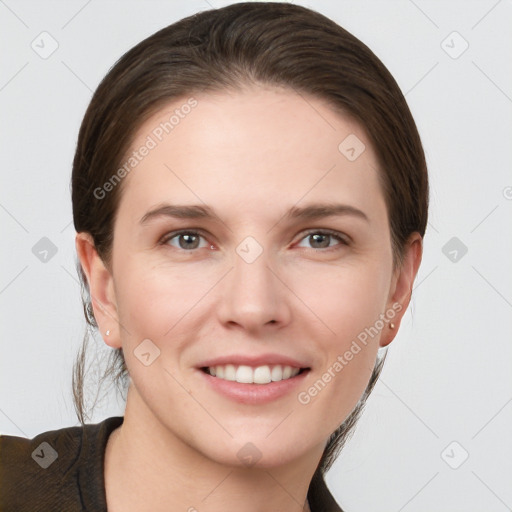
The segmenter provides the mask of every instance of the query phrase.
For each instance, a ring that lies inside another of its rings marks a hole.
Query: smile
[[[220,365],[202,368],[202,370],[212,376],[223,380],[247,384],[265,384],[291,379],[306,369],[303,369],[286,365],[264,365],[253,367],[245,365],[224,364],[226,365]]]

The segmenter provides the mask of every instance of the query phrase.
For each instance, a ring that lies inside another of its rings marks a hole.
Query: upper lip
[[[297,368],[309,368],[309,365],[290,357],[278,354],[269,354],[258,355],[260,356],[237,354],[227,355],[202,361],[202,362],[197,365],[198,368],[211,367],[221,365],[232,364],[236,366],[243,365],[254,367],[266,365],[276,365],[289,366]]]

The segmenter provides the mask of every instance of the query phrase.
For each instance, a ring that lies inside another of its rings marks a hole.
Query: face
[[[253,87],[234,93],[195,95],[164,107],[140,128],[129,153],[138,160],[122,180],[122,194],[115,223],[110,282],[106,286],[112,317],[98,315],[111,333],[109,345],[122,347],[131,379],[129,395],[138,413],[209,459],[229,464],[243,464],[241,448],[252,442],[261,456],[260,465],[271,467],[312,452],[321,453],[330,434],[343,422],[356,405],[369,381],[379,347],[391,341],[389,322],[398,323],[405,305],[397,300],[401,272],[394,270],[387,210],[379,181],[377,159],[361,126],[335,112],[319,99],[299,96],[291,90]]]

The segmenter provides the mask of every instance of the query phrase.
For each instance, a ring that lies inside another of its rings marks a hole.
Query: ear
[[[390,344],[396,336],[402,319],[407,309],[411,298],[413,285],[415,279],[421,262],[423,249],[423,241],[421,235],[415,231],[409,238],[404,249],[404,254],[402,264],[395,271],[392,280],[386,311],[395,311],[395,317],[389,319],[389,323],[385,328],[380,339],[380,346],[384,347]],[[394,328],[390,328],[390,323],[394,323]]]
[[[77,253],[83,270],[86,276],[93,308],[95,318],[100,332],[106,344],[114,348],[120,348],[121,344],[113,278],[109,270],[98,254],[92,237],[89,233],[81,232],[76,235],[75,242]],[[106,333],[107,331],[111,332],[107,337]]]

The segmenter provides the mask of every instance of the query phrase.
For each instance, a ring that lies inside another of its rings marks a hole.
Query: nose
[[[236,326],[254,334],[268,330],[276,330],[288,324],[291,316],[289,292],[279,274],[265,250],[255,261],[246,260],[237,253],[233,259],[233,267],[224,280],[218,310],[219,321],[224,325],[232,328]]]

